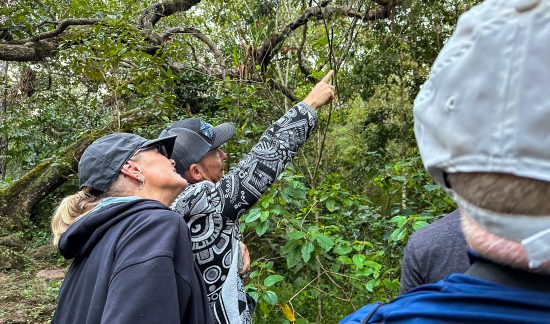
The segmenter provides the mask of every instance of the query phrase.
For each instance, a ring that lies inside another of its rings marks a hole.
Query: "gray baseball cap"
[[[478,172],[503,173],[550,182],[550,0],[486,0],[460,17],[454,34],[450,37],[433,65],[430,76],[421,89],[414,103],[415,134],[424,165],[435,180],[445,188],[444,173],[461,172]]]
[[[165,137],[153,140],[148,140],[138,135],[127,133],[113,133],[100,138],[87,147],[81,157],[78,167],[78,173],[80,184],[80,188],[85,187],[89,187],[104,192],[107,190],[117,177],[123,165],[139,150],[155,147],[159,145],[163,147],[167,157],[171,157],[176,136]]]
[[[198,118],[189,118],[177,122],[162,131],[159,138],[170,136],[177,136],[174,146],[172,157],[176,163],[176,170],[181,176],[193,164],[199,162],[209,151],[217,148],[226,142],[235,135],[235,126],[231,123],[224,123],[215,127]]]

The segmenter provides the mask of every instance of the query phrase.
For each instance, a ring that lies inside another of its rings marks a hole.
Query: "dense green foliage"
[[[256,317],[258,323],[333,323],[365,303],[389,300],[398,293],[401,252],[408,235],[454,208],[451,201],[424,172],[414,141],[412,113],[413,100],[441,46],[452,31],[460,13],[480,1],[406,1],[393,8],[388,18],[368,21],[338,14],[316,19],[292,32],[273,49],[268,61],[258,62],[254,53],[276,32],[297,19],[307,8],[317,4],[301,0],[203,1],[188,10],[164,17],[155,26],[153,36],[148,37],[137,21],[151,1],[139,2],[126,0],[52,1],[11,0],[8,6],[0,5],[0,32],[9,31],[14,39],[23,39],[54,28],[47,21],[60,21],[70,18],[92,18],[102,20],[98,24],[70,27],[61,36],[56,54],[40,62],[3,62],[0,71],[2,105],[0,135],[8,144],[7,156],[0,159],[7,169],[0,180],[0,189],[7,187],[46,159],[58,156],[61,149],[83,137],[88,132],[106,127],[114,131],[120,129],[121,117],[127,112],[155,117],[151,123],[134,127],[132,131],[153,138],[162,127],[178,119],[192,115],[202,117],[213,123],[235,121],[239,132],[225,149],[230,155],[229,167],[251,148],[265,127],[294,103],[270,83],[275,81],[301,99],[312,87],[311,78],[318,78],[331,68],[336,70],[337,101],[321,110],[318,128],[294,162],[255,207],[242,217],[243,240],[248,246],[254,262],[247,289],[258,302]],[[77,181],[74,176],[35,207],[25,235],[43,240],[51,212],[60,198],[76,189]],[[332,1],[326,8],[350,7],[362,12],[379,8],[375,1]],[[201,40],[172,28],[195,28],[208,37],[217,48],[219,57]],[[162,39],[153,50],[148,50],[154,37]],[[306,76],[304,67],[312,72]]]

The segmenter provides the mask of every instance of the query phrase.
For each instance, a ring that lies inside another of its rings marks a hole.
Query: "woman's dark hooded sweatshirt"
[[[74,260],[61,288],[59,305],[52,323],[74,323],[84,324],[99,323],[201,323],[211,323],[211,317],[204,286],[200,273],[194,262],[188,228],[180,215],[171,211],[165,205],[153,200],[131,199],[98,207],[75,223],[63,234],[59,243],[59,251],[65,258]]]

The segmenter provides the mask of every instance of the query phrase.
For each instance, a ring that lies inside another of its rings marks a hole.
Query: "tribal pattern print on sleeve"
[[[299,103],[268,128],[248,155],[239,162],[237,166],[216,184],[206,181],[191,185],[175,200],[171,207],[175,211],[183,215],[190,229],[192,245],[195,259],[203,275],[211,308],[217,323],[250,323],[254,306],[253,301],[245,293],[237,268],[237,260],[241,257],[239,244],[240,236],[238,218],[255,204],[263,193],[267,190],[288,163],[297,155],[298,151],[310,135],[316,123],[317,117],[316,112],[304,103]]]

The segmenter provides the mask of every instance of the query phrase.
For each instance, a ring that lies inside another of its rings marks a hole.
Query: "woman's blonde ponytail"
[[[68,228],[72,224],[85,215],[97,205],[102,197],[101,195],[89,188],[82,188],[84,189],[73,195],[67,197],[63,199],[57,208],[52,218],[51,225],[52,231],[54,236],[53,240],[53,244],[57,247],[61,236]]]

